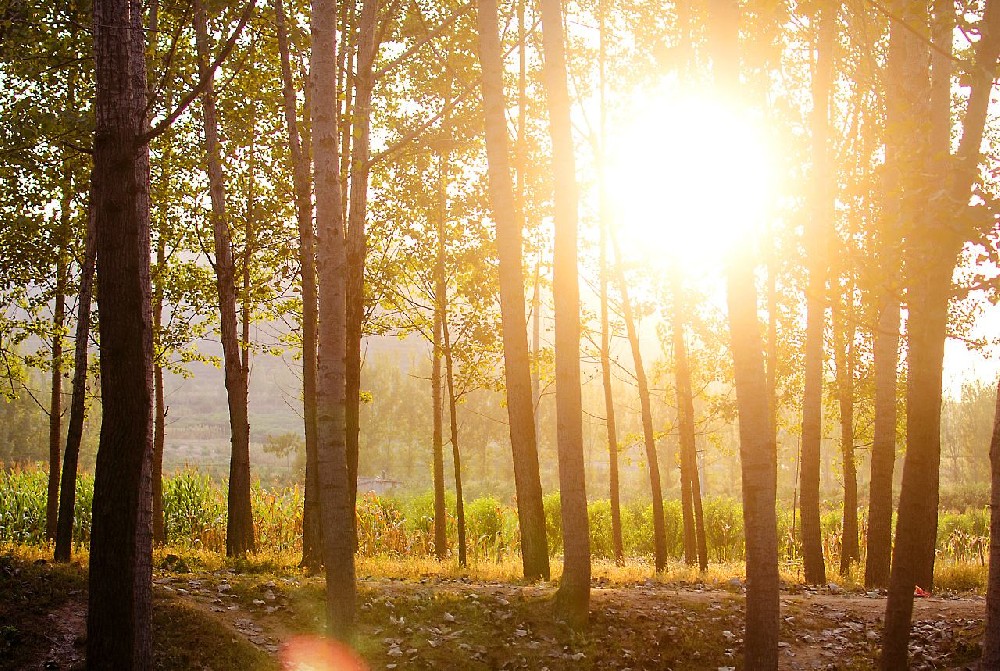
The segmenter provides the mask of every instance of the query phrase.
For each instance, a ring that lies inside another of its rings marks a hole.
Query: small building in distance
[[[403,482],[386,477],[384,470],[379,476],[358,476],[357,490],[359,494],[372,493],[379,496],[388,494],[392,494],[402,487]]]

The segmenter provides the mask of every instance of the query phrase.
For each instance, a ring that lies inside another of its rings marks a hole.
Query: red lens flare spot
[[[368,671],[368,667],[360,657],[347,645],[325,638],[314,636],[301,636],[291,639],[286,645],[282,657],[282,668],[286,671]]]

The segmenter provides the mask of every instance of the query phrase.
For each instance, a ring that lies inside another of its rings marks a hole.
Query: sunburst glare
[[[608,189],[622,251],[627,259],[649,263],[679,263],[690,273],[718,268],[728,252],[747,249],[753,244],[774,194],[774,152],[764,128],[748,108],[712,96],[683,93],[676,82],[667,82],[632,95],[634,115],[613,134],[609,150]]]

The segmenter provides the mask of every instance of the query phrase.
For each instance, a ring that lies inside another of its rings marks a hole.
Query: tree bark
[[[805,241],[807,249],[808,278],[802,431],[801,453],[800,504],[802,525],[804,581],[813,585],[826,583],[825,564],[823,554],[819,508],[822,431],[823,350],[828,268],[828,241],[833,225],[834,208],[833,179],[830,156],[830,104],[834,66],[833,51],[835,42],[838,4],[826,2],[819,8],[819,34],[817,40],[817,62],[813,88],[813,108],[812,127],[815,163],[814,172],[814,207],[818,212],[808,220]]]
[[[80,447],[86,411],[86,393],[93,284],[96,256],[96,236],[93,204],[88,206],[88,218],[85,237],[85,248],[78,294],[78,310],[74,350],[74,371],[70,411],[60,487],[59,510],[54,557],[55,561],[69,562],[71,555],[76,496],[76,484]]]
[[[154,545],[163,545],[166,541],[164,512],[163,507],[162,474],[163,451],[165,444],[165,421],[166,409],[164,396],[163,373],[160,357],[164,356],[163,351],[157,352],[157,342],[161,331],[163,304],[163,293],[162,278],[166,260],[164,239],[161,235],[157,245],[156,257],[157,269],[160,278],[153,289],[153,302],[154,360],[154,432],[151,473],[152,483],[152,529]]]
[[[854,454],[854,340],[855,332],[853,311],[848,307],[835,326],[835,333],[837,393],[840,415],[841,449],[844,497],[843,504],[841,552],[840,563],[840,575],[845,576],[849,575],[851,564],[860,560],[860,551],[858,537],[857,496],[857,475]],[[853,302],[852,287],[848,286],[844,301]]]
[[[435,557],[440,561],[446,557],[447,549],[445,489],[444,482],[443,445],[443,415],[441,361],[442,363],[442,332],[445,327],[443,321],[441,292],[444,281],[443,260],[439,251],[435,269],[435,292],[433,314],[432,359],[431,384],[432,404],[432,460],[434,503],[434,547]]]
[[[553,286],[554,302],[557,440],[564,556],[564,571],[556,597],[557,612],[573,627],[583,626],[588,622],[591,572],[583,441],[580,360],[580,306],[578,276],[578,200],[567,75],[561,0],[540,0],[544,63],[543,70],[551,135],[554,182],[554,230]]]
[[[609,493],[611,513],[613,550],[616,564],[624,566],[624,554],[621,521],[618,444],[610,358],[609,275],[607,252],[610,221],[604,184],[602,179],[602,199],[599,259],[600,269],[600,313],[601,325],[600,358],[605,407],[609,458]]]
[[[313,214],[309,156],[303,150],[299,132],[296,93],[290,65],[290,56],[285,17],[282,0],[274,0],[274,7],[282,77],[283,106],[289,146],[289,160],[292,174],[299,242],[303,310],[302,314],[303,382],[303,411],[306,457],[306,470],[303,515],[303,552],[301,566],[316,570],[322,562],[322,529],[319,523],[318,484],[316,478],[316,358],[317,301],[315,244],[312,218]]]
[[[652,418],[649,387],[641,354],[638,332],[625,278],[621,263],[621,256],[615,235],[612,231],[611,238],[617,263],[616,271],[622,302],[623,317],[634,363],[637,386],[640,402],[640,411],[646,457],[650,482],[652,501],[655,569],[658,574],[665,568],[667,559],[665,526],[662,491]],[[690,497],[690,479],[686,489]],[[691,521],[685,520],[689,526]]]
[[[675,381],[677,398],[682,490],[682,497],[686,497],[684,515],[685,558],[688,564],[698,563],[701,571],[707,571],[707,542],[704,524],[700,480],[698,471],[693,398],[690,364],[684,334],[683,294],[679,272],[674,272],[672,280],[674,305],[673,322],[673,341],[675,361]]]
[[[1000,668],[1000,387],[998,387],[995,417],[989,452],[991,468],[991,496],[989,566],[986,601],[986,623],[983,644],[983,653],[979,667],[983,671]]]
[[[774,431],[770,426],[762,343],[756,311],[757,299],[751,266],[745,262],[735,262],[729,270],[727,298],[735,371],[741,457],[747,576],[745,666],[750,669],[777,669],[778,648],[779,592],[776,504],[776,448]]]
[[[526,579],[549,579],[550,571],[538,460],[525,309],[521,229],[515,208],[513,186],[510,171],[503,85],[503,59],[498,34],[497,6],[495,0],[478,0],[479,53],[483,73],[482,77],[490,199],[496,230],[499,265],[500,295],[507,405],[513,462],[523,570]]]
[[[148,148],[141,140],[146,127],[146,74],[141,3],[127,0],[96,0],[93,4],[94,57],[96,74],[92,198],[96,233],[97,267],[101,284],[98,299],[100,314],[100,361],[103,416],[95,475],[92,532],[89,565],[89,595],[87,625],[87,664],[89,669],[146,669],[152,667],[151,588],[150,460],[152,447],[152,335],[150,266],[149,167]]]
[[[763,344],[757,312],[757,295],[751,255],[746,249],[736,248],[727,265],[727,301],[739,426],[747,575],[746,630],[744,649],[744,667],[758,671],[777,670],[779,619],[780,615],[776,503],[776,439],[769,406]],[[710,13],[709,46],[717,85],[728,95],[739,95],[738,3],[734,0],[713,0]]]
[[[865,582],[866,588],[888,587],[891,552],[892,490],[896,447],[896,389],[900,316],[898,300],[886,295],[879,309],[879,317],[874,336],[873,353],[875,385],[874,414],[874,435],[872,444]]]
[[[214,93],[213,75],[209,69],[210,52],[206,12],[200,0],[196,0],[193,13],[200,74],[203,79],[209,80],[202,97],[207,169],[210,184],[211,218],[214,238],[216,286],[219,303],[225,379],[231,430],[231,449],[226,546],[227,556],[242,556],[248,551],[255,551],[255,544],[250,495],[249,428],[247,405],[247,382],[242,365],[239,338],[237,331],[235,272],[225,198],[225,190]]]
[[[353,633],[356,592],[353,533],[355,512],[351,504],[346,439],[346,253],[344,217],[340,178],[337,108],[337,6],[335,0],[312,0],[311,113],[314,144],[314,185],[318,239],[319,312],[317,398],[317,459],[326,582],[326,599],[329,634],[341,640],[349,639]]]
[[[369,181],[371,106],[374,82],[373,67],[378,45],[376,30],[378,0],[363,0],[360,19],[357,53],[357,70],[354,89],[355,95],[352,129],[352,148],[350,158],[350,183],[347,240],[347,343],[348,353],[346,373],[346,438],[349,482],[352,507],[356,506],[359,455],[362,340],[365,316],[364,271],[367,250],[365,226],[367,213],[367,196]],[[356,546],[356,528],[354,532]]]
[[[891,554],[892,488],[896,442],[896,391],[900,318],[899,301],[903,283],[895,278],[901,273],[903,232],[908,221],[919,212],[909,191],[918,192],[913,176],[923,171],[915,165],[921,154],[920,143],[913,141],[919,134],[914,125],[923,115],[919,110],[928,96],[926,74],[926,51],[919,39],[898,22],[891,26],[886,68],[885,197],[883,205],[882,237],[877,251],[879,264],[890,271],[880,291],[879,319],[874,339],[874,361],[876,385],[874,438],[871,463],[869,529],[866,565],[866,586],[888,587]],[[891,9],[899,12],[903,21],[916,24],[922,20],[913,3],[896,2]]]
[[[57,526],[60,473],[60,462],[62,443],[62,385],[63,329],[65,325],[65,305],[67,286],[67,271],[66,250],[61,242],[57,250],[56,291],[53,313],[53,323],[54,333],[52,337],[49,419],[49,468],[47,490],[46,517],[46,538],[51,541],[55,539]],[[65,197],[62,202],[64,210],[60,228],[66,229],[69,225],[69,213],[70,198]]]
[[[945,201],[913,222],[905,252],[908,312],[907,451],[905,457],[880,664],[883,670],[905,669],[908,664],[908,643],[915,585],[931,591],[932,587],[939,489],[941,396],[944,344],[947,333],[948,308],[952,287],[952,274],[965,237],[976,231],[942,227],[938,218],[945,219],[968,207],[972,186],[978,170],[984,126],[1000,47],[1000,2],[987,1],[979,28],[982,36],[976,47],[975,66],[969,74],[971,88],[963,122],[963,132],[956,156],[948,162],[944,157],[912,175],[927,192],[946,184]],[[934,136],[921,121],[920,108],[914,105],[911,121],[928,135],[916,138],[917,142]]]
[[[467,567],[467,555],[466,526],[462,483],[461,460],[457,414],[457,400],[454,381],[453,355],[447,320],[447,306],[445,304],[443,314],[442,344],[445,362],[446,388],[447,386],[450,426],[450,432],[456,492],[456,508],[459,566]]]

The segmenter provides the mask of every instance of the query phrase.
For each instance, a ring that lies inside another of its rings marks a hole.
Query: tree
[[[860,560],[858,517],[857,469],[855,459],[855,415],[854,411],[855,375],[858,345],[856,341],[857,329],[855,325],[857,316],[853,283],[847,270],[846,286],[842,288],[842,303],[833,309],[833,337],[836,372],[836,396],[839,409],[841,454],[844,499],[843,505],[840,566],[839,571],[842,576],[848,575],[852,563]]]
[[[354,80],[354,105],[351,128],[350,176],[349,206],[347,226],[347,340],[348,354],[346,376],[347,415],[346,420],[348,464],[352,503],[356,503],[359,449],[362,351],[361,346],[366,318],[365,269],[367,251],[366,226],[370,165],[370,133],[373,91],[375,84],[374,64],[381,39],[381,31],[377,31],[379,0],[364,0],[360,15],[356,58],[357,64]]]
[[[101,391],[104,412],[95,475],[87,628],[87,664],[92,669],[150,668],[152,664],[151,590],[150,463],[152,447],[152,328],[150,285],[149,169],[146,133],[146,82],[145,47],[141,3],[128,0],[95,0],[93,7],[94,54],[96,78],[92,198],[97,244],[99,282]]]
[[[822,430],[823,341],[826,305],[828,263],[827,254],[829,236],[833,226],[834,186],[830,154],[830,112],[833,78],[833,49],[836,36],[837,4],[826,1],[818,8],[819,32],[817,40],[817,62],[813,85],[812,139],[814,147],[813,207],[816,213],[808,220],[805,240],[808,262],[807,312],[801,455],[801,504],[804,577],[807,583],[822,584],[826,582],[820,524],[819,501]]]
[[[707,543],[702,502],[700,477],[697,460],[694,407],[690,365],[684,331],[684,315],[683,294],[679,272],[674,272],[672,279],[673,298],[674,302],[672,320],[673,344],[675,363],[675,381],[677,396],[678,427],[680,446],[680,462],[685,544],[685,558],[688,564],[693,564],[697,558],[700,570],[704,572],[708,569]]]
[[[326,582],[327,625],[331,635],[346,641],[353,631],[356,590],[354,562],[353,522],[346,443],[345,407],[346,309],[346,249],[339,158],[339,132],[337,118],[337,6],[335,0],[313,0],[311,25],[312,37],[311,68],[311,114],[314,152],[314,190],[318,242],[317,257],[318,287],[317,462]]]
[[[554,206],[555,231],[553,269],[553,290],[554,294],[557,438],[564,555],[564,571],[556,597],[557,612],[572,626],[583,626],[588,620],[591,570],[583,446],[580,363],[580,307],[578,277],[577,191],[561,0],[540,0],[545,83],[552,148],[552,165],[555,181]]]
[[[657,574],[666,567],[666,540],[662,490],[660,478],[659,464],[654,435],[649,385],[642,359],[638,332],[632,304],[629,297],[628,287],[621,263],[621,256],[613,231],[611,237],[617,263],[616,271],[623,315],[635,369],[636,380],[640,401],[640,411],[646,458],[652,498],[654,549],[654,563]]]
[[[940,457],[940,428],[943,358],[954,267],[965,240],[985,225],[969,198],[978,173],[985,122],[1000,46],[1000,2],[987,2],[979,26],[981,37],[975,48],[975,57],[969,77],[971,90],[962,121],[962,137],[956,154],[933,154],[933,160],[917,161],[920,172],[908,173],[926,193],[937,192],[944,185],[942,201],[908,225],[905,237],[906,290],[909,315],[907,333],[908,353],[906,455],[904,462],[880,669],[907,669],[909,632],[915,586],[931,588],[936,537]],[[909,109],[907,119],[924,132],[914,140],[927,143],[931,131],[922,120],[938,121],[951,116],[915,108]],[[932,95],[931,103],[950,110],[948,99]],[[941,221],[957,217],[961,225],[943,226]],[[935,47],[949,53],[951,42],[936,43]]]
[[[991,469],[991,497],[989,566],[986,601],[986,623],[983,644],[983,652],[979,668],[983,671],[1000,667],[1000,387],[998,385],[996,410],[989,450]]]
[[[59,506],[54,557],[55,561],[69,561],[71,556],[76,490],[76,480],[85,414],[93,286],[96,258],[96,233],[91,208],[86,232],[85,251],[78,295],[78,310],[74,350],[74,371],[72,383],[72,393],[60,489]]]
[[[748,669],[777,669],[778,657],[779,604],[777,550],[776,489],[776,436],[772,425],[760,327],[757,315],[757,296],[752,258],[742,249],[742,254],[730,259],[727,265],[727,299],[738,411],[747,574],[746,621],[744,664]],[[710,50],[716,84],[729,95],[735,96],[739,88],[738,5],[734,0],[714,0],[709,28]]]
[[[316,264],[309,154],[303,148],[298,126],[298,114],[284,10],[281,0],[274,0],[277,38],[281,63],[283,105],[289,148],[288,156],[294,186],[296,217],[299,235],[299,250],[302,293],[302,357],[303,413],[306,456],[306,477],[303,519],[303,547],[302,566],[316,568],[321,564],[322,536],[318,511],[316,472],[316,369],[317,347],[316,343],[317,313]]]
[[[209,69],[210,48],[208,42],[207,19],[203,3],[196,0],[193,13],[201,79],[207,82],[203,95],[203,114],[207,168],[210,183],[211,217],[216,252],[214,263],[220,313],[225,379],[230,419],[232,453],[230,467],[226,547],[228,556],[240,556],[255,549],[254,531],[250,498],[249,427],[247,404],[247,377],[242,361],[237,327],[235,271],[228,219],[226,215],[225,185],[219,143],[213,76]]]
[[[514,192],[510,172],[502,73],[503,61],[501,46],[497,35],[498,21],[495,0],[478,0],[479,53],[481,65],[491,209],[495,223],[499,261],[500,295],[508,417],[517,496],[523,570],[526,579],[550,578],[549,562],[538,460],[525,311],[521,232],[514,203]]]

